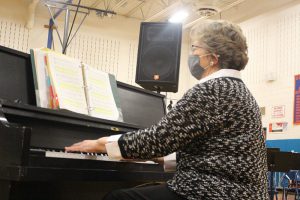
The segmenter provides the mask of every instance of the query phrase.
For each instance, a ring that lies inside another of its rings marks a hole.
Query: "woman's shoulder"
[[[246,87],[242,79],[233,77],[228,77],[224,76],[226,77],[220,77],[208,80],[204,82],[196,84],[193,88],[196,90],[207,91],[218,90],[235,88],[244,87]]]
[[[214,98],[218,98],[221,96],[228,95],[229,92],[238,93],[242,91],[247,91],[246,86],[242,80],[237,78],[231,77],[221,77],[217,78],[211,79],[201,83],[198,83],[191,88],[185,93],[184,97],[189,98],[207,98],[213,100],[217,100]]]

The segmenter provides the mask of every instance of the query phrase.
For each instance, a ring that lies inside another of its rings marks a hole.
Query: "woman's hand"
[[[82,152],[95,153],[106,153],[106,150],[105,145],[107,142],[108,137],[103,137],[96,140],[85,140],[74,144],[68,147],[65,147],[65,149],[67,152],[74,151]]]
[[[164,157],[156,157],[158,158],[154,158],[151,160],[159,164],[164,165]]]

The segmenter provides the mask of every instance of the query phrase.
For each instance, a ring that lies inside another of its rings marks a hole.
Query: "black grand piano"
[[[53,110],[36,107],[35,95],[30,57],[29,55],[15,50],[0,46],[0,200],[17,199],[65,199],[100,199],[108,191],[115,188],[128,187],[144,183],[165,181],[172,177],[172,173],[165,173],[161,165],[154,163],[138,163],[114,161],[108,159],[106,155],[98,154],[66,153],[64,147],[84,139],[94,139],[104,136],[115,134],[120,134],[149,126],[157,122],[165,113],[164,96],[128,85],[121,82],[117,82],[124,122],[118,122],[91,117],[65,110]]]

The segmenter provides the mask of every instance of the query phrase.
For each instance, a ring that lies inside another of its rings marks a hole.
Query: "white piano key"
[[[122,161],[114,159],[109,158],[107,154],[98,154],[98,156],[95,152],[94,154],[90,153],[85,153],[81,152],[77,153],[73,153],[62,151],[64,152],[54,151],[45,151],[45,156],[48,157],[57,158],[74,159],[78,159],[93,160],[106,161],[125,162],[143,163],[146,164],[158,164],[152,161],[133,161],[127,160]]]
[[[99,156],[93,155],[89,153],[88,154],[80,153],[61,152],[60,152],[46,151],[45,154],[46,157],[62,158],[77,159],[83,159],[94,160],[111,161],[116,161],[118,160],[113,160],[108,158],[108,156]]]

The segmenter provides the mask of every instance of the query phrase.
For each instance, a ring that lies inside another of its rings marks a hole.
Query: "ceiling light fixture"
[[[187,18],[189,14],[188,12],[184,10],[181,10],[177,12],[170,17],[168,21],[172,23],[180,23],[182,22]]]
[[[203,17],[209,17],[214,15],[218,13],[218,10],[214,8],[210,7],[202,7],[200,8],[199,8],[196,10],[197,14]]]

